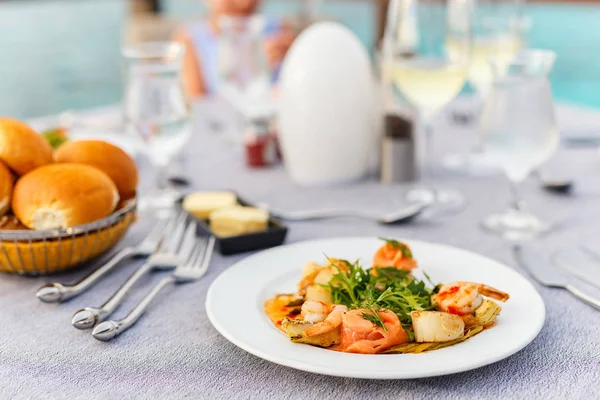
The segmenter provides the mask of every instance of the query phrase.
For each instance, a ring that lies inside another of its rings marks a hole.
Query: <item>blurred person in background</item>
[[[260,5],[260,0],[207,0],[209,12],[206,20],[180,27],[175,34],[175,39],[185,45],[186,51],[183,70],[184,76],[184,82],[188,92],[191,96],[196,97],[215,92],[218,76],[217,40],[219,33],[219,19],[223,16],[249,16],[255,13]],[[282,21],[267,18],[264,31],[265,39],[265,51],[270,66],[275,72],[295,38],[295,31],[291,25]]]

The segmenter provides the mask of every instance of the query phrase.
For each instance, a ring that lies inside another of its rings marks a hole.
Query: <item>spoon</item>
[[[182,175],[176,175],[168,177],[168,179],[169,183],[175,186],[179,186],[186,187],[191,185],[190,180],[186,177]]]
[[[573,188],[574,184],[572,180],[562,180],[557,179],[553,180],[543,180],[542,183],[544,189],[550,192],[561,194],[567,194],[571,192]]]
[[[425,203],[413,203],[403,208],[387,214],[377,216],[372,214],[356,210],[340,209],[309,210],[307,211],[278,211],[268,210],[271,215],[285,221],[302,221],[321,220],[337,218],[357,218],[374,222],[385,225],[406,223],[411,221],[425,210],[429,205]],[[260,208],[269,209],[263,205]]]
[[[535,175],[541,183],[544,190],[554,193],[559,194],[567,194],[571,192],[574,186],[574,181],[571,179],[552,177],[548,178],[543,176],[538,170],[534,172]]]

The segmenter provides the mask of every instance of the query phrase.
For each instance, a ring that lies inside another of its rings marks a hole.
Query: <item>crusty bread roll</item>
[[[138,171],[134,160],[122,150],[118,147],[106,142],[98,140],[84,140],[78,141],[66,142],[57,149],[54,156],[57,163],[70,163],[85,164],[93,166],[103,171],[112,179],[116,186],[122,199],[127,199],[132,198],[135,194],[138,181]]]
[[[198,192],[192,193],[186,196],[183,202],[183,206],[184,210],[198,218],[207,219],[211,213],[219,209],[235,206],[237,203],[237,198],[234,193],[226,191],[216,191],[212,192]]]
[[[53,159],[52,149],[47,140],[36,132],[25,123],[15,120],[7,118],[0,118],[0,159],[12,170],[19,175],[23,175],[34,169],[47,164],[52,163]]]
[[[266,231],[268,227],[269,215],[267,211],[250,207],[234,206],[220,209],[211,213],[209,217],[211,231],[216,235],[220,237],[228,237],[242,235],[250,233]]]
[[[0,162],[0,216],[4,216],[9,209],[10,209],[13,186],[14,179],[12,173],[4,163]]]
[[[111,179],[102,171],[94,167],[81,164],[71,164],[65,163],[48,165],[34,170],[20,178],[15,185],[13,193],[12,206],[13,212],[22,223],[29,228],[39,230],[71,227],[95,221],[107,216],[114,210],[119,200],[117,188]]]
[[[27,230],[28,228],[21,223],[14,215],[5,215],[1,217],[0,218],[0,231],[3,230]]]

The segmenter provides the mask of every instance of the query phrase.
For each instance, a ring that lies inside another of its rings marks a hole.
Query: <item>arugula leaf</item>
[[[414,278],[409,271],[401,270],[391,267],[375,267],[371,269],[364,269],[360,266],[358,261],[351,263],[345,260],[341,260],[347,267],[347,271],[338,267],[338,273],[334,275],[326,286],[331,291],[333,303],[345,305],[351,309],[365,309],[364,318],[381,327],[383,322],[377,313],[381,310],[390,310],[396,314],[403,326],[412,327],[411,311],[433,309],[431,298],[434,288],[427,287],[426,282]]]
[[[362,284],[363,280],[368,279],[368,272],[362,269],[357,261],[353,264],[352,264],[346,260],[338,260],[348,267],[348,273],[338,267],[336,263],[327,257],[327,260],[339,271],[329,280],[329,285],[332,295],[335,304],[342,304],[347,306],[356,308],[359,304],[359,294],[364,288]]]
[[[423,274],[429,283],[434,287],[438,286],[438,284],[433,283],[433,282],[429,275],[424,271],[423,270]]]
[[[389,245],[396,249],[400,250],[402,253],[403,257],[411,259],[413,258],[413,256],[412,252],[409,247],[405,244],[393,239],[389,239],[383,238],[378,238],[384,241]]]

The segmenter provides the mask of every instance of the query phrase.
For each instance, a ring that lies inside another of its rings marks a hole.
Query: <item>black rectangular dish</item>
[[[288,229],[280,220],[270,216],[268,229],[266,231],[229,237],[220,237],[215,235],[216,240],[215,247],[222,255],[230,255],[237,254],[249,251],[264,249],[281,245],[285,240]],[[213,235],[208,222],[209,221],[191,216],[198,221],[198,235]],[[238,203],[243,206],[256,207],[254,204],[246,201],[234,192],[236,195]]]

